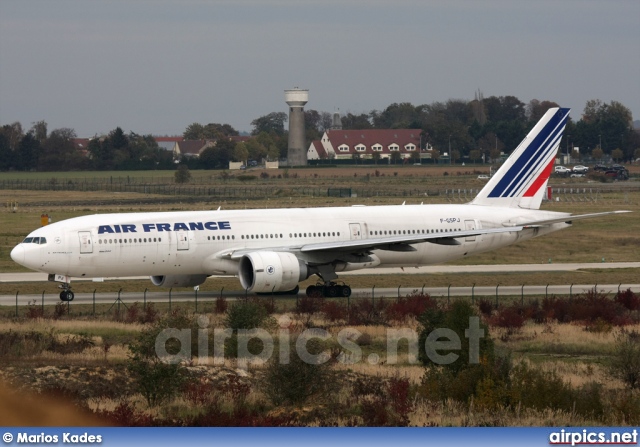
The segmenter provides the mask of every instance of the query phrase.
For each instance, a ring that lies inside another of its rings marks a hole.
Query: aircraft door
[[[476,225],[476,221],[474,220],[465,220],[465,229],[468,230],[475,230],[479,228],[480,227]],[[468,236],[465,238],[465,242],[475,242],[476,240],[476,236]]]
[[[188,250],[189,248],[189,241],[188,232],[181,230],[180,229],[177,233],[177,250]]]
[[[361,227],[360,223],[351,223],[349,224],[350,232],[350,236],[352,240],[357,240],[362,239]]]
[[[80,242],[80,254],[88,254],[93,253],[93,247],[91,235],[91,231],[81,231],[78,233]]]

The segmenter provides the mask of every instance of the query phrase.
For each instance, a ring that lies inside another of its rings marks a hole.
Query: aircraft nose
[[[10,254],[11,258],[17,263],[22,265],[24,264],[25,256],[25,251],[24,247],[20,244],[13,248],[13,249]]]

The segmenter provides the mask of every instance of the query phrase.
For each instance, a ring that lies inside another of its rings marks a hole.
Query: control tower
[[[289,130],[288,147],[287,164],[290,166],[307,166],[307,156],[305,132],[304,106],[308,101],[308,90],[296,88],[289,90],[285,90],[285,100],[289,107]]]

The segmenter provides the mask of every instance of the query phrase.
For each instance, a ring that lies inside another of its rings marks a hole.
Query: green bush
[[[615,334],[615,344],[610,367],[610,371],[613,377],[617,378],[624,382],[626,386],[632,389],[640,388],[640,333],[622,329]]]
[[[329,393],[332,381],[328,362],[307,362],[299,356],[295,348],[295,341],[292,341],[289,351],[289,362],[283,362],[279,355],[274,355],[268,365],[265,376],[266,385],[265,390],[266,395],[274,405],[292,404],[303,404],[310,397]],[[307,351],[314,356],[324,352],[324,344],[315,337],[307,341]]]
[[[238,329],[252,329],[262,327],[268,315],[264,305],[256,301],[250,300],[245,301],[240,301],[235,303],[229,307],[225,321],[226,327],[233,329],[234,333],[236,333]]]
[[[145,398],[149,406],[159,405],[177,394],[184,385],[187,378],[186,368],[178,363],[167,363],[165,358],[160,358],[156,350],[156,341],[159,335],[166,329],[189,329],[191,333],[191,345],[187,347],[181,345],[181,341],[175,338],[168,339],[164,345],[166,352],[171,355],[177,354],[182,350],[189,353],[189,357],[192,352],[197,352],[197,337],[192,336],[195,332],[192,327],[193,323],[183,311],[175,310],[139,333],[135,340],[129,346],[130,355],[127,364],[127,368],[138,390]]]
[[[448,310],[441,307],[430,307],[418,318],[421,328],[419,336],[419,359],[426,366],[435,366],[434,362],[428,355],[425,348],[427,337],[437,329],[448,329],[454,331],[460,341],[460,349],[450,351],[459,356],[455,361],[443,366],[447,369],[457,372],[469,367],[473,366],[470,347],[470,339],[464,333],[470,327],[471,317],[478,317],[472,306],[464,301],[455,301]],[[493,342],[490,338],[488,328],[485,324],[480,322],[479,327],[483,332],[479,342],[479,361],[492,364],[494,353]],[[446,355],[446,352],[438,352],[439,355]]]

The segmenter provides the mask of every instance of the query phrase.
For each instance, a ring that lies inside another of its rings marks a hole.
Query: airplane
[[[48,280],[61,283],[60,300],[72,301],[71,278],[87,278],[149,276],[154,285],[162,287],[193,287],[202,284],[209,276],[236,275],[245,291],[260,294],[283,293],[298,294],[300,283],[315,274],[321,280],[305,290],[308,296],[351,296],[350,286],[336,281],[340,272],[381,267],[415,267],[445,262],[500,248],[570,227],[573,221],[626,212],[616,211],[577,215],[539,210],[570,110],[566,108],[550,108],[471,202],[463,204],[364,206],[245,210],[100,214],[77,217],[51,224],[33,231],[11,251],[12,260],[23,266],[49,274]]]

